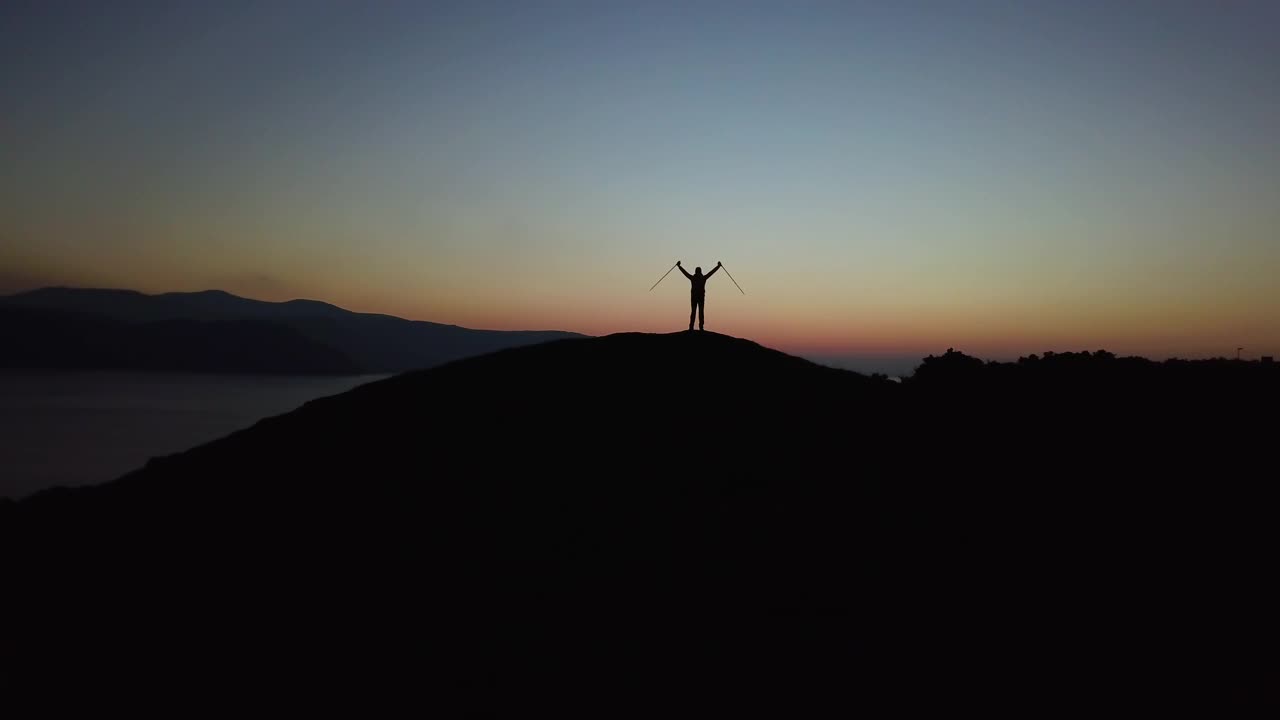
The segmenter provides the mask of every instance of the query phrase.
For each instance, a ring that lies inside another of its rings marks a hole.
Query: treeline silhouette
[[[1078,387],[1102,385],[1132,388],[1162,386],[1184,392],[1209,388],[1223,390],[1238,385],[1249,390],[1257,390],[1274,383],[1280,375],[1280,366],[1273,362],[1218,358],[1198,360],[1173,359],[1154,361],[1140,357],[1119,357],[1105,350],[1076,352],[1049,352],[1022,357],[1015,362],[983,361],[949,348],[944,355],[926,357],[911,375],[911,382],[922,385],[958,388],[999,390],[1029,384]]]
[[[1277,702],[1278,595],[1271,581],[1278,533],[1271,452],[1274,428],[1263,413],[1280,399],[1280,373],[1262,363],[1151,363],[1099,353],[1048,355],[1013,363],[985,363],[955,352],[929,358],[903,383],[836,370],[712,332],[567,340],[507,350],[366,385],[146,467],[106,486],[48,492],[0,507],[0,546],[6,548],[10,631],[0,649],[6,691],[56,699],[69,693],[162,703],[196,697],[334,710],[415,709],[497,714],[546,709],[561,713],[902,712],[970,707],[1026,713],[1121,708],[1132,711],[1271,712]]]

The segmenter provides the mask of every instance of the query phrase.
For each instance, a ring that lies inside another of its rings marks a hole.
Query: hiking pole
[[[652,291],[671,271],[675,269],[675,267],[679,264],[680,263],[675,264],[656,282],[651,286],[650,291]]]
[[[725,266],[721,263],[720,265],[722,269],[724,269],[726,273],[734,283],[735,285],[740,291],[744,295],[746,294],[742,289],[736,282]]]

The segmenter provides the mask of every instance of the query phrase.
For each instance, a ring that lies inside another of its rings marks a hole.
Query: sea
[[[95,484],[109,481],[144,465],[150,458],[180,452],[248,427],[262,419],[288,412],[313,399],[333,395],[388,376],[240,375],[104,371],[48,371],[0,370],[0,497],[19,499],[46,488]]]

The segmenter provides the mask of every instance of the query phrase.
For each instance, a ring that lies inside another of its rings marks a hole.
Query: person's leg
[[[689,321],[689,330],[692,331],[694,327],[695,314],[698,306],[698,302],[697,298],[691,296],[691,309]]]
[[[705,297],[699,299],[698,303],[699,327],[700,330],[704,329],[705,321]]]

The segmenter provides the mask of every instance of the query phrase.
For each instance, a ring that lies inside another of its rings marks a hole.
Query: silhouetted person
[[[699,331],[705,328],[705,288],[706,280],[717,272],[722,265],[719,261],[714,269],[704,276],[700,267],[696,267],[693,274],[686,272],[678,260],[677,265],[681,271],[691,282],[691,312],[689,322],[689,330],[693,330],[695,312],[698,318]]]

